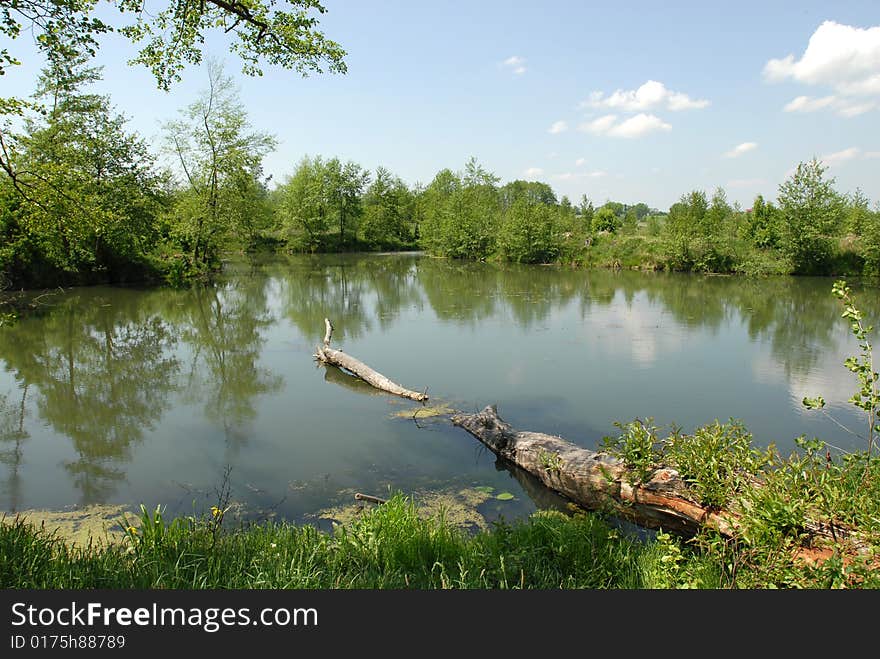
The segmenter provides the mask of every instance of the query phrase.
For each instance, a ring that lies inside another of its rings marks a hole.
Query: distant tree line
[[[472,157],[459,172],[444,168],[426,185],[409,185],[382,166],[372,172],[353,162],[318,156],[304,156],[285,179],[273,188],[263,170],[263,158],[276,147],[275,137],[252,128],[233,82],[216,63],[208,66],[208,89],[163,128],[162,154],[153,154],[143,139],[126,128],[126,119],[114,111],[109,98],[88,91],[101,76],[84,55],[50,57],[21,126],[3,130],[0,187],[0,285],[23,287],[76,283],[164,280],[177,283],[208,277],[219,267],[223,253],[268,248],[295,252],[423,249],[433,254],[458,259],[632,267],[701,272],[772,272],[806,274],[857,273],[880,275],[880,211],[861,191],[839,194],[820,161],[801,162],[771,202],[759,195],[748,210],[729,203],[721,187],[709,197],[700,189],[685,194],[666,211],[609,201],[597,207],[584,195],[576,205],[543,182],[518,180],[504,184]]]

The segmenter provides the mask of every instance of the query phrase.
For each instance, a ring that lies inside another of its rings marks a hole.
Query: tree
[[[534,181],[515,180],[502,187],[499,192],[502,208],[507,209],[518,199],[524,199],[531,203],[538,203],[550,205],[555,205],[557,201],[556,195],[548,184],[542,182]]]
[[[622,220],[617,216],[612,208],[605,205],[593,214],[591,226],[594,232],[606,231],[614,233],[622,224]]]
[[[842,206],[840,197],[833,188],[834,178],[824,178],[827,167],[814,157],[810,162],[801,162],[792,176],[780,185],[778,198],[781,221],[781,249],[790,258],[796,273],[813,273],[822,271],[830,261],[833,251],[832,232],[839,225],[842,217]]]
[[[345,73],[344,50],[317,30],[318,21],[310,12],[326,13],[326,9],[316,0],[287,0],[290,12],[274,9],[275,0],[165,0],[164,7],[145,12],[143,0],[114,0],[121,23],[114,26],[97,15],[98,0],[7,0],[0,9],[0,33],[14,41],[23,33],[33,34],[39,49],[51,59],[72,49],[73,54],[94,56],[99,47],[98,38],[115,30],[134,43],[146,42],[132,63],[145,64],[153,73],[160,88],[167,90],[187,64],[200,64],[202,57],[201,47],[207,34],[212,31],[225,33],[231,38],[230,51],[242,58],[244,74],[261,75],[260,60],[307,75],[311,72],[321,73],[323,65],[331,72]],[[20,63],[6,48],[0,51],[0,75],[8,67]]]
[[[325,160],[317,156],[313,158],[305,157],[300,161],[294,172],[278,190],[279,229],[285,234],[295,249],[315,250],[331,247],[333,228],[338,228],[338,237],[335,241],[336,248],[343,249],[355,238],[358,228],[358,222],[363,213],[363,190],[370,180],[370,173],[351,161],[344,164],[337,158]]]
[[[746,235],[756,246],[761,248],[776,247],[779,241],[779,220],[776,206],[771,202],[766,202],[760,193],[754,200],[752,209],[748,214],[748,221],[746,227]]]
[[[424,215],[420,228],[420,244],[430,252],[436,254],[446,254],[451,240],[451,229],[454,219],[454,200],[459,197],[462,185],[461,179],[450,169],[446,168],[438,172],[422,194]]]
[[[592,225],[592,221],[595,211],[592,201],[584,194],[581,198],[580,202],[578,206],[578,211],[585,229],[589,230]]]
[[[711,202],[707,210],[703,216],[700,227],[702,235],[706,237],[718,237],[721,233],[725,223],[731,215],[733,211],[727,200],[726,193],[722,187],[717,187],[712,197]]]
[[[523,263],[551,262],[558,254],[560,248],[556,228],[557,208],[541,203],[536,203],[526,198],[519,198],[504,212],[499,234],[498,242],[502,253],[507,260]]]
[[[156,219],[162,205],[164,178],[156,172],[155,161],[141,138],[125,131],[126,118],[113,112],[108,97],[88,92],[88,86],[100,80],[99,69],[86,66],[87,57],[71,55],[69,60],[52,59],[39,78],[34,105],[42,107],[42,112],[26,118],[24,134],[10,136],[6,152],[12,175],[8,180],[20,199],[5,198],[3,237],[19,244],[16,254],[6,254],[7,264],[14,272],[13,277],[34,284],[47,273],[46,269],[68,273],[61,280],[67,280],[74,274],[83,274],[87,280],[100,273],[102,278],[119,279],[134,268],[142,269],[144,256],[152,249],[157,237]]]
[[[447,169],[439,172],[427,189],[425,195],[427,208],[421,236],[422,243],[432,252],[456,258],[467,258],[478,259],[485,258],[493,252],[497,238],[500,209],[500,202],[497,185],[499,178],[485,169],[472,157],[467,164],[464,172],[456,174]]]
[[[670,207],[667,221],[665,225],[668,232],[674,237],[692,236],[696,235],[702,231],[704,226],[704,219],[708,210],[708,204],[705,193],[701,190],[694,190],[681,197],[679,201]]]
[[[211,30],[231,37],[230,50],[243,61],[243,72],[249,75],[261,75],[260,61],[298,71],[303,77],[312,72],[322,73],[325,66],[329,72],[346,73],[345,50],[317,29],[318,21],[310,12],[325,13],[325,8],[316,0],[287,0],[290,11],[275,10],[273,0],[165,0],[164,8],[145,10],[143,0],[115,0],[114,4],[119,11],[120,25],[112,25],[97,15],[98,0],[4,0],[0,5],[0,35],[13,41],[23,34],[33,37],[37,46],[50,63],[93,57],[98,50],[100,36],[115,30],[134,43],[145,42],[144,46],[130,64],[144,64],[151,70],[160,89],[167,91],[186,65],[201,63],[204,38]],[[0,124],[0,167],[15,183],[17,179],[13,148]],[[22,115],[33,105],[18,98],[0,98],[0,115]],[[20,63],[6,47],[0,50],[0,76],[9,67]],[[15,189],[22,193],[22,187],[16,184]]]
[[[370,182],[370,173],[354,162],[349,161],[338,171],[338,183],[334,190],[334,196],[337,207],[340,246],[344,246],[347,242],[346,235],[346,228],[353,224],[352,234],[356,233],[356,223],[363,211],[362,202],[362,196],[365,188]]]
[[[324,244],[326,233],[329,227],[329,206],[325,190],[324,163],[319,155],[314,158],[304,157],[297,165],[294,172],[280,189],[281,202],[280,215],[280,228],[294,248],[314,251]]]
[[[216,62],[208,62],[208,89],[193,103],[181,112],[183,119],[165,124],[168,148],[179,163],[184,183],[184,190],[175,207],[172,234],[189,254],[195,268],[216,264],[221,246],[231,237],[246,241],[249,237],[248,226],[238,222],[254,202],[254,194],[262,194],[262,158],[275,147],[275,137],[252,129],[233,82]]]
[[[880,208],[868,214],[863,221],[863,231],[860,243],[860,253],[865,262],[865,273],[880,277]]]
[[[848,233],[859,236],[864,235],[864,230],[870,216],[871,212],[869,208],[870,203],[867,197],[859,187],[851,194],[845,196],[845,223],[844,230]]]
[[[635,212],[638,221],[642,221],[645,217],[649,215],[650,209],[647,204],[641,202],[630,208]]]
[[[376,171],[373,181],[367,190],[364,201],[364,214],[362,229],[364,239],[374,247],[387,247],[410,241],[406,231],[404,216],[406,197],[405,185],[381,165]]]

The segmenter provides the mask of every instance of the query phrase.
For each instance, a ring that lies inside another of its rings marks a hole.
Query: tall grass
[[[411,500],[398,495],[351,524],[328,534],[310,526],[273,523],[245,526],[215,534],[207,523],[191,519],[162,522],[162,533],[155,533],[156,514],[144,517],[153,529],[148,533],[131,530],[125,543],[73,548],[51,533],[18,519],[0,525],[0,584],[5,588],[70,589],[106,588],[117,589],[337,589],[438,589],[443,588],[484,589],[530,588],[627,589],[678,587],[688,584],[679,563],[693,562],[687,572],[705,576],[698,586],[715,587],[719,581],[698,558],[676,549],[677,560],[669,562],[670,544],[642,542],[622,534],[595,515],[568,516],[557,512],[540,512],[526,520],[496,524],[492,530],[471,535],[440,519],[422,519]]]

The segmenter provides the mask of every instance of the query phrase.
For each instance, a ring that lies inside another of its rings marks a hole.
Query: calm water
[[[515,494],[514,501],[491,501],[480,508],[488,518],[520,516],[556,502],[520,474],[508,470],[466,433],[442,419],[419,421],[393,416],[415,404],[377,392],[334,369],[317,366],[312,357],[328,316],[335,325],[334,343],[405,386],[467,412],[495,402],[501,415],[517,427],[559,434],[590,448],[617,430],[613,422],[652,417],[657,425],[676,424],[687,430],[715,419],[741,418],[762,446],[772,442],[788,453],[797,435],[818,436],[847,451],[865,444],[821,414],[802,409],[803,396],[823,395],[835,419],[863,433],[863,419],[847,401],[857,380],[841,363],[859,349],[830,292],[831,278],[752,279],[458,263],[411,255],[291,257],[231,264],[217,287],[187,291],[78,288],[49,298],[45,313],[0,332],[0,511],[100,503],[165,505],[171,513],[190,513],[215,503],[227,467],[233,499],[244,504],[245,515],[305,521],[327,505],[352,502],[353,491],[386,496],[390,488],[407,492],[482,485]],[[863,307],[877,326],[878,289],[858,290]]]

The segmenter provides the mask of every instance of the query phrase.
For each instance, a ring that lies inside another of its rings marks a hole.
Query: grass
[[[420,518],[412,501],[397,494],[388,503],[372,510],[351,524],[327,534],[314,527],[268,522],[215,533],[211,521],[181,518],[167,522],[155,513],[146,515],[137,531],[131,529],[126,542],[111,545],[69,546],[57,536],[20,519],[0,525],[0,583],[6,588],[63,589],[107,588],[112,589],[439,589],[443,588],[484,589],[526,588],[531,589],[638,589],[682,586],[701,574],[698,584],[712,588],[719,582],[709,564],[672,541],[644,543],[623,534],[596,515],[541,512],[518,522],[496,524],[491,530],[470,535],[440,518]],[[667,558],[672,546],[677,560]]]
[[[599,514],[541,511],[524,520],[495,524],[491,529],[471,534],[441,517],[421,516],[412,500],[397,494],[386,503],[329,533],[308,525],[268,522],[225,530],[212,515],[164,520],[159,511],[145,512],[136,525],[122,521],[128,528],[125,541],[113,544],[70,545],[54,533],[19,518],[0,523],[0,586],[7,589],[537,589],[586,589],[859,588],[880,589],[875,546],[862,558],[853,560],[835,555],[813,564],[798,554],[800,513],[759,505],[762,517],[776,510],[771,519],[746,518],[742,537],[736,541],[707,532],[686,540],[661,531],[645,541],[618,530]],[[787,483],[780,497],[773,479],[760,494],[774,505],[792,501]],[[864,500],[851,505],[863,510]]]

